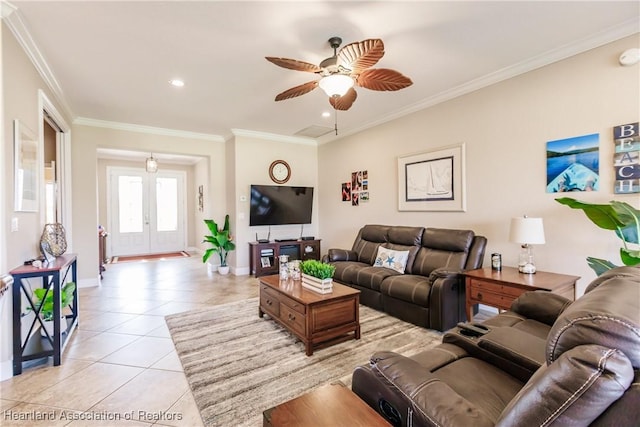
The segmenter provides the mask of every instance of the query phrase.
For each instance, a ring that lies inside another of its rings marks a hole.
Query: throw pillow
[[[409,251],[398,251],[379,246],[377,254],[374,264],[375,267],[382,267],[391,269],[399,272],[400,273],[404,273],[409,254]]]

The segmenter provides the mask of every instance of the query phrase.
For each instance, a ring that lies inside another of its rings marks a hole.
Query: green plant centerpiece
[[[38,288],[33,291],[34,296],[34,300],[33,302],[36,310],[40,309],[39,313],[44,321],[53,321],[54,310],[53,289]],[[73,282],[67,282],[61,290],[61,310],[70,305],[73,300],[73,295],[77,285]]]
[[[639,243],[640,227],[640,211],[632,206],[625,202],[611,201],[607,204],[592,204],[578,201],[572,198],[565,197],[555,199],[557,202],[575,209],[581,209],[594,224],[603,229],[615,231],[615,234],[623,241],[623,247],[620,248],[620,256],[624,265],[629,266],[633,266],[640,265],[640,247]],[[613,262],[593,257],[587,257],[587,261],[590,266],[598,276],[610,269],[617,267]]]
[[[230,233],[229,218],[228,213],[225,217],[224,227],[220,228],[215,221],[206,218],[204,221],[210,231],[210,235],[205,235],[204,238],[203,243],[208,243],[212,246],[205,250],[202,259],[203,263],[206,263],[207,261],[214,252],[219,254],[222,267],[227,267],[227,257],[230,251],[235,250],[235,244]]]
[[[323,280],[332,278],[335,271],[335,266],[316,260],[305,260],[300,264],[301,272],[304,274]]]

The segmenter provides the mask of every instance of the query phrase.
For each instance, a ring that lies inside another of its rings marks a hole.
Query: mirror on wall
[[[14,183],[15,198],[14,211],[35,212],[38,208],[38,142],[33,132],[19,120],[14,120],[14,148],[15,164],[14,168],[15,172]]]
[[[43,135],[44,171],[43,175],[44,179],[44,210],[45,224],[61,222],[59,216],[59,202],[57,160],[57,131],[49,121],[45,119],[43,125]]]

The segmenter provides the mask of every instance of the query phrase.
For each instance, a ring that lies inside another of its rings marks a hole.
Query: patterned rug
[[[210,308],[166,316],[166,321],[205,426],[262,426],[262,411],[294,398],[324,384],[339,380],[350,387],[352,370],[359,365],[366,364],[373,353],[380,350],[392,350],[407,356],[439,344],[443,334],[410,324],[364,306],[360,306],[361,339],[348,341],[316,351],[309,357],[305,356],[304,344],[266,316],[260,320],[258,316],[258,297]]]
[[[180,251],[182,252],[177,252],[157,254],[138,255],[132,256],[115,256],[110,259],[109,263],[114,264],[114,263],[123,262],[139,261],[144,262],[154,260],[172,258],[188,257],[191,255],[184,251]]]

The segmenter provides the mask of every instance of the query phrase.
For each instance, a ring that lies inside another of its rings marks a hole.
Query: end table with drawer
[[[472,270],[464,272],[466,285],[466,311],[468,320],[473,321],[473,309],[476,304],[483,304],[507,311],[514,300],[524,292],[538,290],[546,290],[563,296],[571,300],[575,300],[575,285],[580,276],[575,276],[539,271],[533,274],[520,273],[517,268],[509,267],[504,267],[499,271],[487,268]]]

